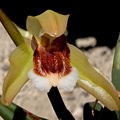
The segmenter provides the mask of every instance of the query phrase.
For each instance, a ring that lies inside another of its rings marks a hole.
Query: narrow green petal
[[[32,60],[33,50],[31,48],[30,41],[29,43],[27,42],[22,44],[14,50],[10,57],[10,68],[8,73],[6,77],[5,78],[3,85],[3,91],[2,100],[2,104],[6,105],[10,105],[12,101],[16,95],[22,87],[28,80],[27,74],[30,69],[32,68],[33,64]]]
[[[116,90],[112,83],[107,79],[107,77],[100,72],[98,71],[100,70],[95,69],[88,61],[86,57],[79,49],[74,46],[69,44],[69,46],[71,53],[71,64],[75,67],[76,67],[79,73],[80,78],[77,83],[78,86],[80,86],[91,94],[95,97],[101,102],[108,108],[112,111],[115,110],[120,110],[120,103],[119,98],[117,94]]]
[[[61,35],[65,32],[66,28],[69,15],[63,15],[55,12],[51,10],[48,10],[43,13],[39,15],[34,17],[30,16],[28,16],[27,21],[27,30],[32,34],[37,37],[39,37],[43,34],[45,33],[48,34],[53,37],[57,37]]]

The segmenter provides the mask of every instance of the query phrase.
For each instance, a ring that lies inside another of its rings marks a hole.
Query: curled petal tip
[[[27,21],[27,29],[29,32],[37,37],[39,37],[44,34],[47,34],[52,37],[57,37],[61,35],[65,32],[66,28],[69,15],[63,15],[58,13],[51,10],[48,10],[43,13],[39,15],[34,17],[30,16],[28,16]]]

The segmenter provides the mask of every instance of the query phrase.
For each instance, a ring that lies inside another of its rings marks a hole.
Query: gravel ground
[[[51,120],[57,120],[57,118],[54,112],[47,95],[46,94],[46,93],[41,92],[34,88],[34,87],[30,80],[21,90],[17,96],[15,97],[14,102],[19,105],[39,116],[47,118]],[[91,64],[100,69],[107,77],[111,79],[111,72],[113,57],[114,50],[109,49],[107,46],[98,47],[94,46],[96,45],[96,39],[91,37],[90,38],[78,39],[77,40],[77,45],[83,50]],[[83,119],[82,114],[83,113],[82,109],[83,105],[87,102],[94,101],[95,99],[94,97],[85,91],[81,88],[76,86],[74,90],[70,93],[60,90],[60,92],[67,107],[71,112],[73,116],[74,116],[76,120],[81,120]],[[6,32],[2,25],[0,24],[0,68],[0,94],[2,94],[2,86],[3,80],[8,71],[9,67],[9,63],[8,59],[11,52],[14,50],[15,46]],[[84,41],[85,39],[89,41],[91,43],[86,45]],[[83,49],[85,47],[92,47],[91,49],[87,50]],[[3,120],[1,117],[0,120]],[[81,47],[80,45],[81,42]]]

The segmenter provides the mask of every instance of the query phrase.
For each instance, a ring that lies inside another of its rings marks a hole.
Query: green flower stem
[[[50,91],[48,92],[48,96],[50,100],[56,114],[58,118],[58,119],[63,120],[76,120],[74,118],[71,114],[67,109],[62,99],[57,87],[52,87]]]
[[[2,10],[1,8],[0,10],[0,20],[3,25],[10,36],[12,40],[15,44],[17,46],[24,42],[24,39],[18,30],[12,22],[5,14]]]

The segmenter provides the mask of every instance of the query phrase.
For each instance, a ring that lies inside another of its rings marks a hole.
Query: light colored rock
[[[97,41],[95,37],[86,37],[84,38],[79,38],[75,40],[75,42],[77,46],[77,47],[81,48],[94,47],[96,46]]]
[[[4,28],[0,22],[0,95],[1,93],[1,84],[3,83],[3,79],[7,73],[8,72],[9,64],[9,60],[8,60],[10,53],[14,50],[15,46],[11,40],[9,36]]]

